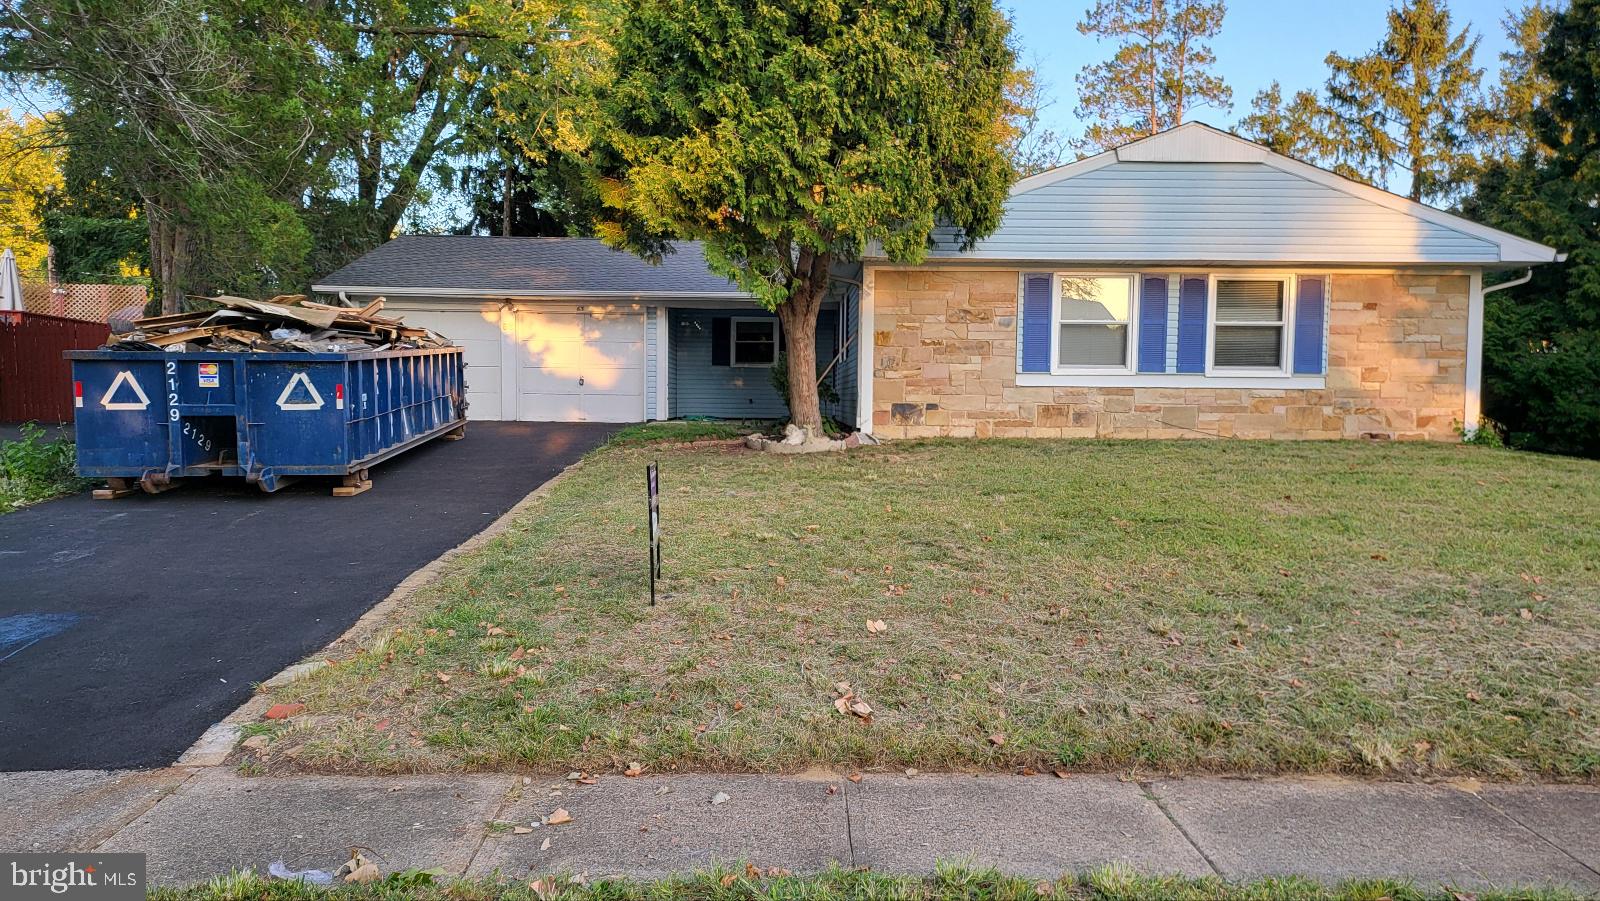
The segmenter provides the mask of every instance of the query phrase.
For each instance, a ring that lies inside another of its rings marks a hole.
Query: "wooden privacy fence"
[[[69,318],[23,312],[0,312],[0,422],[36,421],[50,423],[71,421],[74,417],[74,399],[70,363],[61,356],[66,350],[99,348],[109,337],[109,326]]]
[[[41,281],[25,281],[23,285],[24,309],[29,312],[105,324],[113,314],[131,307],[143,308],[149,296],[146,286],[135,284],[51,284]],[[139,312],[135,310],[131,318],[138,318]]]

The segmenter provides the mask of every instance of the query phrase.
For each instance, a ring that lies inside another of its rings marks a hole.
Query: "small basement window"
[[[1220,278],[1215,281],[1215,300],[1211,365],[1214,370],[1282,372],[1287,355],[1286,340],[1288,310],[1286,280],[1280,278],[1266,279]]]
[[[1127,370],[1129,366],[1129,345],[1134,277],[1127,275],[1085,275],[1063,274],[1058,277],[1056,362],[1058,369],[1077,370]]]
[[[732,319],[730,332],[731,346],[730,360],[734,366],[772,366],[776,361],[778,342],[778,323],[776,319],[737,319]]]

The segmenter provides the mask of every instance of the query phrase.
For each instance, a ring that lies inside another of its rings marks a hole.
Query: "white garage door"
[[[424,306],[415,302],[388,301],[384,311],[403,317],[407,325],[428,328],[449,339],[463,348],[469,419],[497,420],[502,418],[501,363],[503,354],[499,305],[463,306],[455,309],[439,309],[442,302],[434,301]]]
[[[569,421],[632,422],[645,420],[645,315],[635,312],[561,311],[521,308],[516,313],[516,344],[519,352],[517,418],[526,421]]]

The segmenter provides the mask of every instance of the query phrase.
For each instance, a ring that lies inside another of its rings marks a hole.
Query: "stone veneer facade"
[[[1326,384],[1320,389],[1018,387],[1017,382],[1017,322],[1019,279],[1018,270],[872,269],[867,273],[873,295],[873,432],[883,438],[937,437],[1142,438],[1227,437],[1293,439],[1375,438],[1453,440],[1463,412],[1469,281],[1465,274],[1396,273],[1332,275]]]

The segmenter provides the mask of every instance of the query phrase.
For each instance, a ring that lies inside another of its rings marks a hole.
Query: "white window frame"
[[[1261,377],[1288,377],[1292,375],[1294,328],[1297,298],[1295,275],[1278,272],[1216,272],[1209,274],[1205,372],[1206,376]],[[1258,321],[1227,321],[1226,326],[1246,326],[1277,327],[1281,329],[1280,367],[1246,367],[1216,366],[1214,360],[1216,331],[1220,323],[1217,316],[1218,285],[1221,280],[1276,282],[1282,284],[1283,296],[1282,318],[1280,322]]]
[[[729,365],[735,367],[770,368],[775,365],[780,352],[779,329],[779,321],[775,318],[751,317],[731,317],[729,329]],[[771,330],[773,359],[767,362],[739,362],[737,353],[739,328],[740,323],[754,323],[768,326]]]
[[[1120,375],[1135,373],[1137,369],[1137,336],[1140,284],[1140,273],[1121,271],[1060,271],[1052,274],[1051,290],[1052,294],[1050,348],[1051,373],[1062,375],[1085,374]],[[1061,315],[1063,283],[1064,278],[1126,278],[1129,282],[1129,293],[1127,309],[1128,320],[1076,320],[1062,322]],[[1066,324],[1079,325],[1108,324],[1126,324],[1126,337],[1124,362],[1121,366],[1061,365],[1060,348],[1061,326]]]

